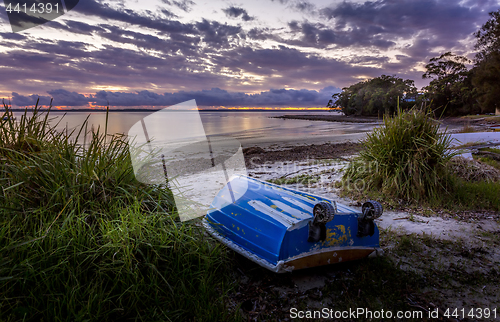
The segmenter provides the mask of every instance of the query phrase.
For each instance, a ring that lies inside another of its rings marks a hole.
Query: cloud
[[[163,0],[162,1],[162,2],[168,5],[175,6],[186,12],[190,12],[193,5],[195,5],[195,2],[190,0],[175,1]]]
[[[136,46],[141,49],[155,50],[167,54],[172,54],[179,51],[183,54],[187,56],[196,54],[196,46],[201,42],[201,36],[191,36],[179,34],[174,34],[169,37],[148,34],[124,29],[116,26],[105,24],[107,25],[100,25],[102,30],[96,34],[99,36],[121,44],[131,44]]]
[[[96,32],[102,32],[105,30],[97,25],[93,25],[82,22],[71,20],[65,20],[65,25],[64,30],[71,32],[76,33],[87,35],[91,35]],[[58,27],[58,29],[60,28],[62,27]]]
[[[197,101],[198,106],[253,107],[325,107],[333,93],[341,92],[337,87],[329,86],[319,91],[302,89],[303,90],[285,89],[273,89],[255,94],[247,94],[240,92],[230,92],[216,87],[209,90],[193,91],[181,91],[173,93],[158,94],[150,91],[128,92],[122,92],[100,91],[94,94],[85,95],[60,89],[49,91],[48,95],[21,95],[15,92],[12,93],[12,104],[20,107],[33,106],[39,97],[41,105],[48,105],[52,97],[55,106],[88,106],[88,104],[103,106],[107,105],[125,107],[138,107],[142,106],[153,107],[161,107],[174,105],[178,103],[193,99]]]
[[[0,33],[0,36],[4,39],[9,40],[22,41],[27,39],[28,38],[24,35],[19,33]]]
[[[330,84],[334,86],[345,86],[342,84],[350,84],[358,81],[358,75],[377,77],[383,73],[380,69],[373,67],[360,66],[352,65],[347,62],[312,54],[285,46],[279,46],[278,48],[264,49],[253,49],[248,47],[236,48],[226,55],[214,57],[213,62],[218,66],[224,66],[225,70],[230,70],[234,73],[245,73],[249,74],[260,75],[266,79],[266,85],[272,88],[279,88],[285,85],[295,88],[301,88],[307,83],[312,84],[313,83]]]
[[[16,92],[12,92],[12,97],[11,101],[12,105],[13,105],[21,107],[30,106],[34,106],[37,102],[39,99],[39,105],[47,106],[49,105],[51,101],[51,97],[50,96],[46,96],[35,94],[34,94],[27,96],[20,95],[20,94]]]
[[[361,3],[345,1],[339,4],[324,8],[320,11],[322,16],[329,20],[331,28],[335,31],[345,31],[345,37],[352,43],[365,44],[369,38],[378,37],[381,41],[392,42],[397,39],[407,39],[425,37],[430,37],[439,41],[441,46],[452,47],[476,30],[478,20],[483,15],[479,8],[467,6],[462,2],[450,0],[404,0],[400,1],[386,0],[380,0]]]
[[[340,87],[357,80],[358,75],[380,76],[383,72],[376,68],[361,66],[353,66],[348,63],[334,59],[322,57],[284,46],[266,49],[254,49],[248,46],[227,46],[221,39],[240,36],[238,28],[234,29],[206,21],[204,33],[197,37],[175,34],[166,39],[157,36],[119,28],[111,25],[101,24],[99,28],[104,31],[93,34],[110,40],[108,44],[103,44],[100,49],[81,41],[70,41],[39,39],[18,44],[15,50],[0,53],[0,71],[5,79],[9,79],[9,86],[3,86],[4,90],[22,93],[35,93],[56,88],[79,92],[84,88],[86,93],[94,92],[96,88],[114,87],[139,90],[152,89],[156,91],[200,90],[208,86],[235,91],[251,92],[273,88],[318,88],[318,84]],[[211,41],[216,45],[202,48],[197,44],[202,40]],[[115,47],[115,43],[136,45],[137,49]],[[36,82],[25,81],[36,78]],[[256,77],[266,81],[259,81]]]
[[[130,9],[121,9],[121,10],[113,8],[108,3],[103,3],[93,0],[80,1],[80,3],[73,10],[88,16],[92,16],[107,20],[114,20],[139,26],[164,32],[175,33],[195,33],[193,24],[182,23],[178,21],[166,19],[161,17],[156,17],[149,15],[142,15],[138,12]]]
[[[312,13],[316,10],[316,6],[314,4],[307,0],[272,0],[270,1],[275,1],[280,3],[284,5],[286,5],[286,7],[295,11],[297,11],[305,13]]]
[[[127,9],[113,8],[109,4],[99,2],[95,0],[87,0],[75,7],[75,10],[88,16],[100,17],[104,21],[114,20],[137,26],[155,30],[163,35],[162,40],[166,36],[179,39],[186,41],[185,45],[193,45],[197,44],[200,38],[207,43],[212,45],[227,46],[233,38],[239,38],[242,31],[241,27],[224,24],[206,19],[192,23],[186,23],[171,19],[174,15],[170,11],[160,10],[167,17],[158,17],[151,13],[147,15],[143,15],[138,12]],[[105,23],[94,27],[94,32],[99,32],[102,37],[117,41],[122,35],[130,36],[134,32],[126,32],[123,27],[113,26],[109,23]],[[177,6],[186,11],[189,11],[189,7],[195,3],[189,0],[179,1],[172,1],[166,0],[162,2],[164,3]],[[75,32],[88,33],[92,32],[92,27],[81,24],[73,26],[67,24],[69,28],[75,27]],[[140,47],[151,48],[155,47],[147,45],[145,39]],[[105,34],[101,27],[105,28],[113,34]],[[121,38],[125,43],[133,43],[132,41]],[[134,38],[137,45],[139,38]],[[176,46],[187,47],[177,43]],[[149,38],[145,35],[143,39]],[[245,14],[242,19],[246,19]],[[118,31],[119,35],[114,35]],[[148,40],[154,40],[152,37]]]
[[[64,106],[80,106],[85,105],[88,103],[88,99],[83,95],[75,92],[70,92],[62,89],[58,89],[56,90],[48,91],[47,93],[53,98],[56,103],[57,101],[57,105]]]
[[[340,47],[360,46],[367,47],[376,47],[384,49],[387,49],[395,45],[394,41],[384,39],[381,34],[382,30],[379,28],[372,26],[365,28],[351,29],[347,31],[333,29],[321,23],[310,23],[306,21],[301,23],[292,20],[289,24],[291,31],[300,33],[302,36],[300,41],[289,41],[288,43],[302,46],[323,47],[330,45],[336,45]]]
[[[224,9],[222,9],[223,13],[224,11],[228,17],[234,17],[236,18],[241,16],[241,18],[245,21],[249,21],[254,19],[254,18],[249,16],[246,10],[242,8],[231,6],[231,7]]]
[[[259,20],[259,25],[241,23],[249,13],[240,6],[220,2],[214,10],[240,20],[228,23],[181,14],[198,8],[189,0],[167,0],[153,12],[130,10],[126,1],[106,2],[99,0],[86,0],[79,3],[72,11],[74,16],[79,12],[78,22],[65,17],[47,23],[41,28],[51,31],[43,34],[25,34],[0,33],[3,44],[0,54],[0,69],[3,79],[9,79],[0,86],[1,93],[44,93],[58,88],[73,93],[96,93],[100,89],[119,88],[121,92],[174,93],[200,91],[197,95],[210,103],[210,97],[221,99],[222,93],[208,88],[226,89],[228,94],[263,91],[276,98],[283,94],[268,89],[299,88],[317,89],[328,86],[344,87],[363,79],[384,74],[414,79],[419,86],[423,86],[421,67],[431,59],[447,51],[471,55],[470,37],[488,18],[487,12],[498,8],[498,1],[482,0],[481,5],[471,0],[458,2],[449,0],[407,0],[343,1],[321,8],[319,3],[297,0],[274,0],[283,5],[283,14],[268,24],[264,15],[252,17]],[[64,40],[50,39],[52,29],[63,31]],[[148,96],[139,98],[155,102],[154,96]]]
[[[210,44],[215,44],[219,45],[226,44],[226,46],[233,37],[237,37],[240,32],[242,32],[242,28],[238,26],[233,26],[220,23],[216,21],[209,21],[204,19],[200,22],[196,22],[196,27],[202,37],[203,41]]]
[[[50,21],[56,16],[46,17],[50,19],[46,19],[41,16],[36,16],[28,14],[21,10],[18,12],[14,12],[7,17],[9,21],[13,31],[16,32],[20,31],[36,26],[41,25]]]
[[[313,13],[316,8],[316,6],[310,2],[305,0],[301,0],[303,1],[298,1],[292,2],[291,6],[295,9],[302,12],[309,13]]]

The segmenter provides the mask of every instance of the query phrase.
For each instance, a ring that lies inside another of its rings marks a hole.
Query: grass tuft
[[[430,200],[446,189],[447,182],[442,178],[446,178],[446,166],[452,155],[446,152],[449,148],[451,140],[449,136],[439,131],[439,125],[430,117],[430,113],[415,108],[404,112],[400,111],[395,117],[384,117],[384,125],[368,134],[366,139],[362,142],[363,148],[359,155],[347,168],[343,178],[343,187],[357,186],[369,190],[379,191],[385,195],[400,199],[411,201]]]

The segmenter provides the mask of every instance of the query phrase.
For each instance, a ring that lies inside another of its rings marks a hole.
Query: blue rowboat
[[[215,197],[203,221],[208,232],[228,247],[269,270],[280,273],[301,269],[359,259],[379,251],[379,231],[373,220],[382,214],[382,207],[377,201],[367,201],[360,212],[331,200],[280,186],[245,176],[239,175],[233,177]]]

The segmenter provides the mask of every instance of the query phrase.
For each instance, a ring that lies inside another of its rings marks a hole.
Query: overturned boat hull
[[[331,200],[240,175],[233,177],[217,195],[203,221],[208,232],[228,247],[264,267],[278,273],[359,259],[379,251],[379,233],[376,224],[364,214]],[[328,216],[322,217],[314,214],[318,208],[318,204],[327,210]]]

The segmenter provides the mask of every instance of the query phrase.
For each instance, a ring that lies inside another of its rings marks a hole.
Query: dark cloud
[[[161,9],[160,11],[165,17],[170,18],[178,18],[178,16],[169,10],[165,9]]]
[[[0,35],[3,39],[8,40],[22,41],[27,39],[27,37],[22,34],[16,33],[0,33]]]
[[[176,48],[197,45],[200,39],[212,45],[227,46],[233,38],[239,38],[242,31],[241,27],[222,24],[216,21],[212,21],[205,19],[199,22],[193,23],[182,23],[176,20],[168,19],[174,15],[169,11],[161,10],[168,18],[155,17],[153,13],[145,15],[127,9],[113,8],[106,3],[102,3],[95,0],[86,0],[81,6],[80,4],[74,9],[79,12],[89,16],[99,17],[105,20],[114,20],[131,24],[137,26],[155,30],[165,36],[172,38],[180,39],[185,44],[175,43]],[[126,40],[123,36],[130,36],[133,32],[128,32],[117,26],[111,26],[111,24],[101,24],[93,27],[82,23],[75,25],[67,25],[66,29],[75,28],[75,32],[86,33],[99,32],[101,36],[116,41],[121,40],[126,43],[132,43],[144,48],[153,48],[158,49],[158,41],[165,38],[156,36],[150,37],[145,35],[140,38],[134,38],[131,40]],[[164,3],[177,6],[188,11],[190,5],[195,4],[191,1],[166,1]],[[107,34],[100,26],[106,28],[109,32],[118,34]],[[170,46],[170,42],[165,42],[165,46]],[[148,41],[152,41],[152,45],[147,44]]]
[[[82,106],[87,104],[88,103],[88,99],[83,95],[75,92],[71,92],[61,89],[57,89],[59,90],[54,90],[46,92],[54,99],[54,103],[56,101],[58,106]]]
[[[117,9],[113,8],[106,3],[102,3],[94,0],[79,1],[81,2],[75,8],[74,10],[88,16],[93,16],[108,20],[114,20],[132,24],[143,27],[153,29],[164,32],[171,32],[194,33],[194,26],[191,24],[185,24],[178,21],[165,19],[160,17],[156,17],[149,15],[148,16],[142,15],[138,12],[128,9]]]
[[[235,74],[239,73],[259,75],[265,78],[266,85],[270,87],[279,88],[285,85],[295,88],[299,88],[304,87],[304,84],[311,84],[321,82],[321,84],[331,84],[338,87],[353,83],[359,81],[358,76],[362,75],[366,77],[377,77],[384,73],[378,68],[353,65],[347,62],[315,55],[292,48],[284,46],[279,46],[278,48],[268,49],[254,49],[247,47],[236,48],[225,55],[214,57],[212,61],[217,66],[224,66],[225,70],[230,70]]]
[[[272,38],[272,36],[269,32],[269,29],[267,28],[251,28],[246,34],[247,37],[251,39],[258,40],[265,40],[271,38]]]
[[[36,16],[28,14],[21,10],[21,11],[12,13],[8,15],[9,21],[13,32],[16,32],[31,28],[32,27],[44,24],[44,23],[48,22],[57,17],[56,13],[50,17]]]
[[[292,7],[299,11],[306,12],[313,12],[316,8],[316,6],[308,1],[297,1],[292,3]]]
[[[356,30],[351,30],[347,31],[339,29],[340,30],[335,30],[321,23],[314,23],[304,22],[300,23],[296,21],[291,21],[289,25],[291,31],[301,34],[301,41],[286,41],[290,44],[298,45],[302,46],[323,47],[330,45],[336,45],[339,47],[344,47],[357,46],[370,47],[372,46],[385,49],[395,45],[395,42],[382,38],[380,29],[373,26],[366,28],[360,28]]]
[[[201,36],[193,36],[178,34],[172,34],[169,38],[148,34],[128,30],[112,25],[101,25],[101,32],[97,33],[99,36],[121,44],[132,44],[142,49],[153,50],[167,54],[171,54],[179,51],[184,55],[195,55],[197,51],[195,46],[197,46],[201,40]]]
[[[231,6],[231,7],[224,9],[223,10],[228,17],[236,17],[234,18],[240,17],[245,21],[249,21],[254,19],[253,17],[249,16],[246,10],[242,8]]]
[[[196,23],[196,27],[204,42],[214,45],[214,44],[219,45],[228,44],[232,37],[237,37],[242,31],[241,26],[232,26],[224,24],[214,21],[209,21],[204,19],[200,22]]]
[[[345,30],[345,38],[350,40],[346,43],[358,43],[364,46],[372,38],[377,37],[381,43],[390,43],[397,39],[410,39],[414,37],[429,37],[439,40],[441,46],[450,47],[457,45],[459,41],[472,34],[477,28],[478,19],[485,14],[477,7],[467,6],[463,3],[452,0],[404,0],[400,1],[386,0],[378,0],[361,3],[345,2],[321,10],[322,15],[331,22],[330,28],[337,32],[341,30]]]
[[[104,29],[98,26],[85,23],[77,21],[67,20],[65,22],[66,27],[65,30],[75,33],[90,35],[93,33],[98,32],[102,32],[105,30]]]
[[[318,91],[311,90],[273,89],[256,94],[247,94],[240,92],[230,92],[217,88],[209,90],[193,91],[181,91],[173,93],[158,94],[150,91],[141,91],[133,93],[127,92],[120,92],[100,91],[94,94],[85,96],[75,92],[71,92],[61,89],[49,91],[50,96],[42,95],[31,95],[25,96],[12,92],[12,104],[19,107],[32,106],[40,98],[40,105],[48,105],[52,97],[54,106],[85,106],[89,104],[103,106],[108,104],[112,106],[137,107],[143,106],[152,107],[160,107],[174,105],[178,103],[193,99],[197,101],[198,106],[223,106],[230,107],[234,106],[251,107],[325,107],[332,94],[340,92],[339,88],[330,86]]]
[[[20,107],[33,106],[39,101],[39,105],[44,106],[48,106],[53,98],[53,104],[57,104],[57,106],[68,106],[72,107],[77,106],[85,106],[89,103],[89,99],[83,95],[75,92],[71,92],[61,89],[46,92],[51,96],[34,94],[25,96],[15,92],[12,93],[12,104]]]
[[[16,92],[12,92],[12,101],[11,99],[12,104],[18,106],[22,107],[27,106],[34,106],[37,102],[39,99],[39,105],[47,106],[49,105],[51,101],[51,97],[42,95],[34,94],[27,96],[20,95],[20,94]]]
[[[191,11],[191,7],[196,3],[194,1],[188,0],[178,1],[162,0],[162,2],[168,5],[175,6],[186,12],[187,12]]]

